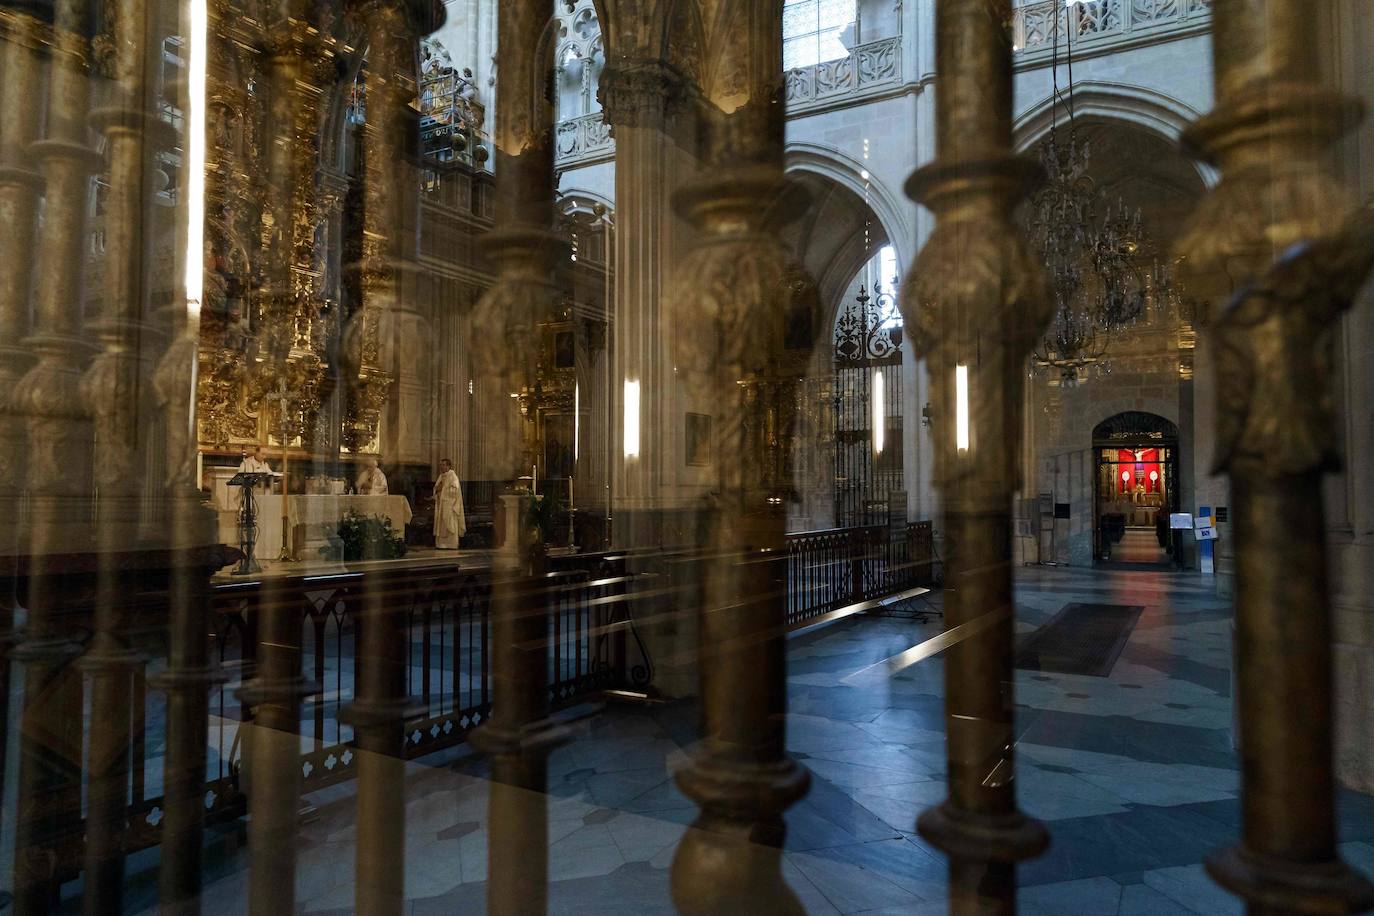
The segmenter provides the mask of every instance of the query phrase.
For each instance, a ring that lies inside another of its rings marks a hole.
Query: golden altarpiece
[[[516,395],[529,425],[523,445],[540,477],[573,478],[572,458],[591,451],[576,484],[580,493],[600,495],[605,462],[597,446],[577,447],[590,431],[580,418],[601,406],[606,338],[604,241],[594,220],[569,216],[560,233],[580,238],[581,258],[568,264],[567,297],[557,321],[539,332],[548,367],[532,390],[500,393],[472,382],[465,315],[493,280],[479,239],[491,230],[493,177],[487,166],[490,142],[482,133],[485,102],[428,33],[434,10],[408,9],[391,54],[373,54],[361,14],[341,13],[313,28],[293,20],[272,25],[249,2],[211,4],[207,115],[204,294],[200,328],[197,434],[204,469],[229,468],[260,444],[277,470],[285,459],[292,489],[345,483],[362,456],[379,456],[389,469],[408,468],[421,481],[440,456],[455,456],[464,479],[498,478],[500,438],[481,435],[505,411],[499,402]],[[545,428],[554,430],[555,457],[541,444]]]

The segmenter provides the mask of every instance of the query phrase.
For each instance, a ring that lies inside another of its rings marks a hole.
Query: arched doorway
[[[1181,538],[1170,527],[1170,515],[1177,511],[1180,503],[1179,458],[1179,435],[1177,425],[1162,417],[1135,410],[1114,415],[1093,429],[1093,447],[1096,464],[1094,479],[1094,563],[1133,568],[1171,568],[1179,554]]]
[[[892,244],[888,230],[868,200],[834,178],[808,167],[795,169],[790,175],[808,191],[810,203],[805,216],[778,233],[815,281],[825,309],[799,402],[797,442],[792,461],[800,501],[794,530],[884,524],[907,519],[907,465],[914,451],[907,446],[904,400],[910,370],[896,298],[901,257]]]

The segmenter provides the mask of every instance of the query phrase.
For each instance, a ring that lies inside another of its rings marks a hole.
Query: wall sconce
[[[873,438],[873,448],[875,456],[881,454],[885,446],[885,398],[884,379],[882,370],[875,370],[873,382],[872,416]]]
[[[193,319],[199,316],[202,305],[204,265],[204,216],[206,137],[206,91],[208,64],[208,0],[192,0],[189,4],[189,28],[187,58],[187,86],[186,137],[187,173],[184,199],[187,203],[187,217],[184,285],[188,315]]]
[[[956,370],[956,446],[959,452],[968,452],[970,445],[970,396],[968,367],[964,365],[957,365]]]
[[[636,380],[626,379],[624,383],[623,424],[623,432],[624,454],[626,458],[638,457],[640,449],[640,382]]]

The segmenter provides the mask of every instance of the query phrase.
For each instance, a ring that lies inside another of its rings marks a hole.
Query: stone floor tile
[[[1243,916],[1245,908],[1240,900],[1218,886],[1206,874],[1201,864],[1161,869],[1147,872],[1144,877],[1145,885],[1190,911],[1207,916]]]

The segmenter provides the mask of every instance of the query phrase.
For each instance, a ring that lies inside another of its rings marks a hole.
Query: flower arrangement
[[[346,561],[397,559],[405,556],[408,548],[403,535],[395,533],[390,519],[380,516],[369,517],[350,509],[338,522],[335,535],[331,542],[320,549],[321,555],[327,559],[337,559]]]

